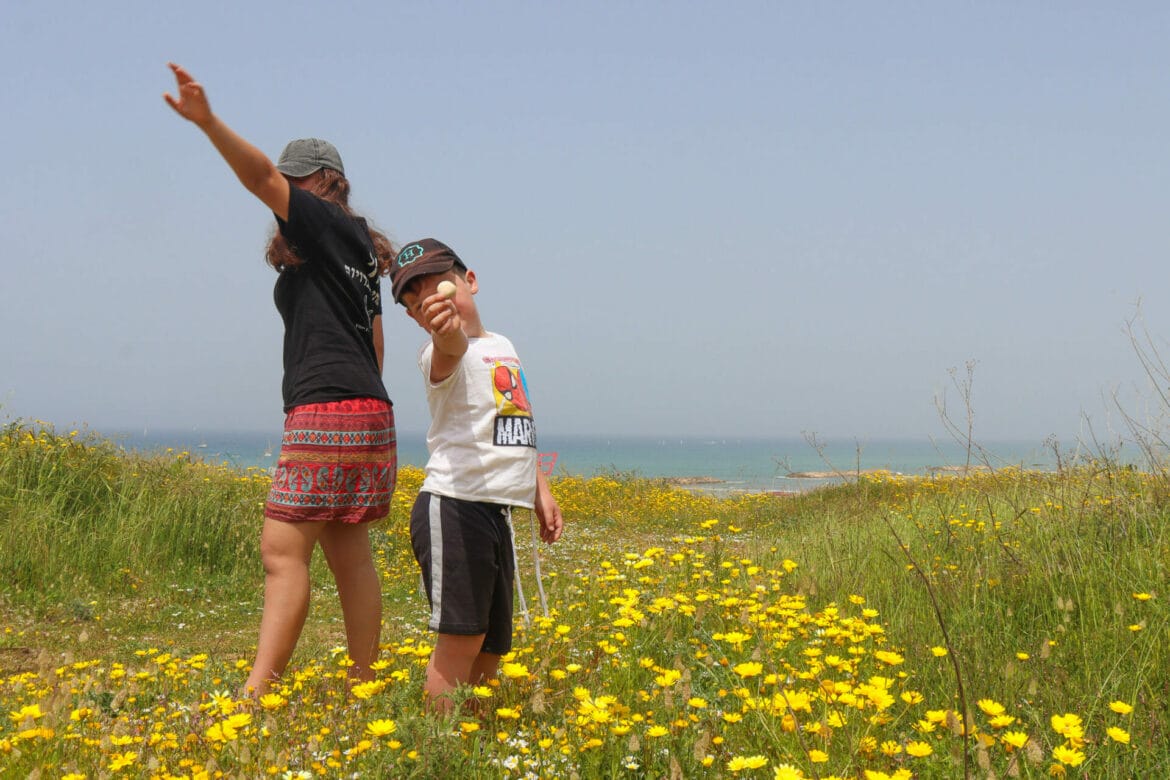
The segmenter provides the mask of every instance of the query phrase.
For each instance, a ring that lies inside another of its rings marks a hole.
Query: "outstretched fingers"
[[[176,79],[178,97],[173,96],[169,93],[164,93],[163,97],[169,106],[179,114],[190,121],[197,122],[203,121],[210,117],[210,107],[203,89],[190,73],[180,66],[172,62],[167,64],[174,74]]]
[[[166,63],[176,77],[177,87],[176,91],[181,92],[181,88],[184,83],[192,82],[193,80],[189,73],[180,66],[172,62]],[[178,111],[180,103],[168,92],[162,96],[171,107]]]

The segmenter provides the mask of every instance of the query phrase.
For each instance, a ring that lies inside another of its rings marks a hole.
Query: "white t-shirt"
[[[432,421],[427,438],[429,458],[422,490],[448,497],[530,508],[534,505],[537,461],[536,436],[524,373],[515,349],[506,337],[489,333],[483,337],[469,339],[468,349],[451,376],[436,384],[429,380],[433,345],[429,340],[420,350],[418,364],[424,378]]]

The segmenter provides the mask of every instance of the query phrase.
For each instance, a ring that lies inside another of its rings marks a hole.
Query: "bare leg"
[[[424,690],[428,708],[434,711],[446,713],[451,711],[454,706],[449,694],[460,685],[471,681],[474,667],[484,640],[484,634],[468,636],[439,633],[427,667],[427,675]]]
[[[497,675],[501,656],[493,653],[479,652],[474,660],[470,676],[470,684],[475,685],[482,685]],[[477,717],[484,717],[484,701],[477,698],[469,701],[468,712]]]
[[[475,685],[479,685],[490,679],[495,677],[498,671],[501,655],[484,652],[480,652],[476,657],[472,667],[470,679],[471,683]]]
[[[243,690],[257,697],[267,692],[272,681],[279,678],[291,657],[307,616],[310,596],[309,563],[316,540],[323,526],[316,523],[287,523],[266,518],[261,536],[261,553],[265,571],[264,602],[255,663]]]
[[[368,681],[374,679],[375,673],[371,667],[378,657],[382,605],[379,577],[373,561],[369,537],[369,527],[365,524],[330,523],[323,531],[320,542],[337,586],[346,630],[348,654],[353,663],[348,672],[350,680]]]

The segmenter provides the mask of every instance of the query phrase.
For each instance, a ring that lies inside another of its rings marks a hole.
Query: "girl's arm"
[[[265,154],[233,131],[212,112],[202,86],[183,68],[173,63],[168,63],[177,80],[178,99],[165,92],[164,99],[179,115],[197,125],[206,135],[235,173],[243,185],[283,220],[287,220],[289,204],[289,183]]]
[[[380,314],[373,317],[372,328],[373,331],[372,336],[375,349],[379,374],[381,375],[383,371],[384,355],[384,336],[382,324],[382,317]]]

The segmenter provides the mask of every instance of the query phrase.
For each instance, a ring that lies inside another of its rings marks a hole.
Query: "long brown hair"
[[[349,206],[350,184],[343,174],[331,169],[323,168],[314,174],[308,191],[317,196],[341,207],[346,214],[358,220],[367,231],[377,255],[380,275],[388,275],[392,263],[397,251],[387,236],[370,225],[367,220],[355,214]],[[278,271],[299,266],[303,261],[277,228],[273,233],[265,253],[266,262]]]

